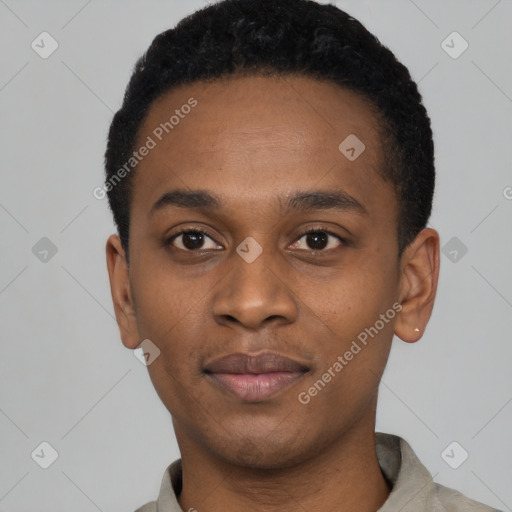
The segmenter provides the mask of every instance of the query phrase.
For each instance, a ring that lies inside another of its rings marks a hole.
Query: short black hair
[[[406,67],[358,21],[333,5],[323,5],[311,0],[223,0],[200,10],[181,20],[176,26],[157,35],[143,56],[137,60],[125,93],[122,107],[114,116],[109,130],[105,161],[106,176],[105,189],[123,247],[128,256],[132,172],[119,173],[133,154],[139,130],[153,102],[165,93],[181,85],[239,75],[299,75],[333,83],[357,93],[368,101],[376,115],[384,151],[384,161],[378,173],[395,187],[398,205],[397,232],[399,255],[427,224],[431,212],[435,180],[434,147],[430,120],[422,103],[422,98]]]

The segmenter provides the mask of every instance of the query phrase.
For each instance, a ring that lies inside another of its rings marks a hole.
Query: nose
[[[213,314],[217,323],[221,325],[239,324],[248,329],[257,330],[271,323],[278,323],[287,324],[296,321],[298,310],[298,304],[290,285],[290,268],[278,263],[272,254],[264,250],[257,259],[249,263],[236,253],[232,255],[233,263],[225,278],[220,281],[219,286],[213,296]]]

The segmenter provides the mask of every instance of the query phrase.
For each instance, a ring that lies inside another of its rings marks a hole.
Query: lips
[[[266,400],[294,384],[298,380],[309,370],[307,366],[285,356],[272,352],[266,352],[256,355],[237,353],[231,354],[215,360],[205,366],[204,371],[213,382],[234,396],[244,401],[251,402],[260,402]]]

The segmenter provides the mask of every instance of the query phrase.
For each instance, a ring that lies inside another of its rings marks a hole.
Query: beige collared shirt
[[[392,485],[392,491],[384,504],[377,512],[499,512],[499,511],[470,499],[458,492],[433,482],[431,475],[421,463],[407,442],[398,436],[376,432],[376,451],[381,470]],[[158,499],[139,508],[134,512],[183,512],[177,500],[182,487],[181,472],[181,459],[177,459],[166,469],[162,481]]]

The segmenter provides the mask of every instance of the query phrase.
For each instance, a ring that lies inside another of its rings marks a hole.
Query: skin
[[[147,369],[158,395],[171,414],[183,463],[183,488],[178,500],[183,510],[234,511],[267,511],[316,510],[376,511],[387,499],[390,489],[381,472],[373,445],[378,386],[390,351],[393,334],[410,343],[420,339],[432,312],[439,271],[439,234],[432,229],[423,229],[399,258],[397,236],[397,199],[393,187],[376,173],[383,156],[375,119],[365,99],[333,84],[298,76],[276,77],[245,76],[189,85],[170,91],[153,103],[139,133],[138,145],[143,144],[156,127],[193,96],[199,104],[138,164],[134,178],[130,222],[129,266],[117,234],[107,239],[107,261],[113,301],[123,344],[132,350],[149,338],[162,353]],[[260,403],[246,403],[224,392],[201,371],[207,361],[235,352],[258,353],[268,348],[307,365],[310,369],[295,385]],[[403,309],[306,405],[298,401],[298,393],[308,390],[364,330],[376,322],[396,302]],[[356,199],[365,209],[316,209],[308,211],[281,211],[278,197],[299,191],[340,190]],[[207,191],[219,198],[219,209],[211,210],[168,205],[150,214],[154,204],[167,190]],[[355,161],[349,161],[337,147],[350,134],[356,134],[367,148]],[[191,228],[208,230],[199,251],[183,245],[190,237],[168,238],[182,230]],[[249,236],[255,239],[264,251],[249,264],[235,250]],[[302,231],[310,227],[332,232],[322,248]]]

